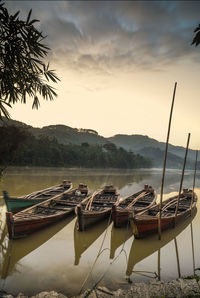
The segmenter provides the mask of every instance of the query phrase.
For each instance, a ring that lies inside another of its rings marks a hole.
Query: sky
[[[32,7],[32,17],[40,20],[37,26],[47,37],[44,42],[52,49],[47,58],[50,63],[50,68],[55,70],[61,81],[54,86],[57,90],[58,97],[53,101],[49,102],[42,100],[39,110],[31,110],[32,101],[25,105],[21,104],[14,105],[10,112],[12,118],[26,123],[36,127],[58,124],[62,124],[76,128],[88,128],[96,130],[100,135],[107,137],[119,134],[138,134],[147,135],[160,141],[166,141],[169,116],[174,85],[177,81],[177,89],[171,127],[170,143],[177,145],[185,146],[188,132],[191,133],[190,148],[200,149],[200,47],[190,46],[194,35],[194,29],[200,24],[200,1],[65,1],[7,1],[6,6],[12,14],[20,9],[20,18],[26,19],[28,12]]]

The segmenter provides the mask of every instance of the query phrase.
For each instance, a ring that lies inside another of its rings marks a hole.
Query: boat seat
[[[179,206],[178,211],[186,211],[189,207],[190,206]]]
[[[37,205],[37,209],[41,209],[39,208],[50,210],[55,210],[66,211],[71,208],[62,208],[54,206],[52,207],[38,206]]]
[[[140,201],[136,202],[133,206],[142,205],[148,205],[152,202],[146,201]]]

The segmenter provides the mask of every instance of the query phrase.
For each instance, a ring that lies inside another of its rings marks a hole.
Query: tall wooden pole
[[[194,199],[194,191],[195,187],[196,175],[197,166],[198,154],[198,150],[196,150],[196,153],[195,166],[194,172],[193,185],[192,197],[191,204],[190,208],[192,209],[192,207]]]
[[[172,102],[171,107],[169,122],[168,126],[168,130],[166,143],[164,159],[163,170],[161,186],[160,201],[159,213],[158,222],[158,228],[159,240],[161,240],[161,213],[162,205],[163,193],[164,183],[165,173],[166,165],[167,155],[169,139],[170,134],[171,124],[173,109],[175,97],[176,92],[177,82],[175,82],[175,84],[174,89]]]
[[[179,206],[180,196],[182,188],[183,181],[185,168],[187,157],[188,150],[190,138],[190,133],[188,133],[188,137],[187,142],[185,153],[184,162],[182,172],[181,180],[179,190],[178,198],[176,207],[175,216],[175,222],[174,222],[176,225],[176,219],[178,211]]]

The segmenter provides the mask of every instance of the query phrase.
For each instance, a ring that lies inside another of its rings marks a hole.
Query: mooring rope
[[[81,293],[87,281],[91,275],[92,273],[92,271],[98,259],[101,254],[101,252],[105,239],[107,234],[108,228],[110,224],[112,212],[110,212],[110,214],[107,225],[104,235],[103,239],[101,244],[97,255],[94,261],[90,271],[89,272],[86,277],[83,283],[82,284],[81,288],[79,292],[79,294]]]
[[[85,279],[83,283],[82,284],[81,288],[79,292],[79,294],[81,293],[85,284],[90,276],[91,276],[91,277],[93,281],[92,272],[92,271],[98,259],[101,254],[101,250],[103,246],[107,233],[108,227],[109,227],[111,218],[112,212],[111,212],[109,217],[107,225],[103,239],[103,241],[102,242],[98,253],[96,259],[95,259],[93,264],[90,268],[90,270]],[[110,174],[106,176],[106,181],[104,182],[106,186],[108,183],[108,179],[110,176]],[[85,233],[85,230],[83,230],[83,233]],[[96,290],[95,293],[97,296]],[[85,244],[86,246],[86,241]],[[88,263],[89,265],[89,260]],[[83,238],[85,238],[84,236]],[[112,171],[113,173],[113,170]],[[85,237],[85,234],[84,235]]]
[[[107,273],[108,272],[110,268],[113,264],[118,258],[122,253],[123,252],[124,252],[126,259],[126,264],[128,259],[127,256],[126,251],[124,249],[125,243],[127,239],[127,237],[129,226],[129,220],[126,227],[126,231],[124,241],[121,249],[119,253],[110,263],[108,267],[101,277],[98,280],[89,291],[89,292],[84,295],[84,298],[88,297],[91,293],[93,291],[95,291],[96,294],[96,288],[97,286],[101,281]],[[109,248],[105,248],[104,250],[100,252],[100,251],[95,260],[95,263],[103,251],[107,250],[111,250]],[[80,293],[79,291],[79,295],[82,290],[85,283],[82,287]],[[109,219],[110,220],[112,213],[112,211]],[[89,274],[88,276],[87,280],[89,278]]]

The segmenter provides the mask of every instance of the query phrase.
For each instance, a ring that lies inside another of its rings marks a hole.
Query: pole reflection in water
[[[195,212],[192,217],[187,219],[181,223],[176,226],[176,228],[163,232],[162,236],[162,240],[158,240],[157,234],[143,239],[134,239],[130,250],[127,268],[126,274],[129,276],[134,272],[134,269],[135,265],[147,257],[158,251],[158,278],[161,279],[160,258],[161,252],[160,254],[159,250],[174,239],[175,243],[177,262],[178,270],[178,274],[180,277],[180,268],[178,255],[178,251],[176,239],[177,235],[179,235],[191,222],[195,216],[197,211],[196,209]]]
[[[176,238],[174,238],[175,247],[177,260],[178,275],[179,279],[181,277],[180,264],[179,260],[178,247]]]
[[[161,278],[161,265],[160,261],[161,257],[161,250],[159,247],[158,252],[158,279],[160,282]]]
[[[193,274],[195,274],[195,260],[194,247],[193,232],[192,222],[190,226],[191,230],[191,238],[192,252],[193,266]]]

